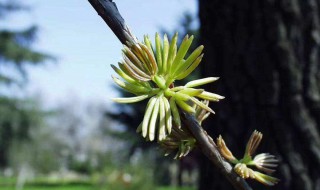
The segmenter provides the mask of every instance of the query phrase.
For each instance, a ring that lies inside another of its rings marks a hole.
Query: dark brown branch
[[[117,8],[115,3],[110,0],[88,0],[89,2],[93,7],[99,15],[106,23],[121,42],[123,44],[127,44],[127,42],[130,42],[135,41],[135,37],[131,34],[129,29],[126,24],[125,21],[120,14]]]
[[[227,162],[224,159],[219,152],[213,140],[199,124],[195,118],[191,115],[183,112],[182,115],[183,122],[188,128],[196,139],[199,146],[202,151],[213,163],[227,178],[233,185],[237,190],[252,190],[252,188],[247,184],[245,180],[240,177],[233,171],[233,167]],[[115,4],[112,0],[88,0],[98,13],[108,25],[123,44],[125,44],[129,41],[130,42],[135,41],[135,37],[131,34],[124,20],[121,16]]]
[[[218,150],[214,141],[213,140],[201,126],[200,126],[195,117],[187,113],[183,112],[182,113],[182,117],[184,125],[189,129],[197,141],[199,147],[209,160],[211,160],[214,165],[223,173],[236,189],[241,190],[252,190],[252,188],[248,185],[244,179],[243,179],[233,171],[233,167],[223,158]]]

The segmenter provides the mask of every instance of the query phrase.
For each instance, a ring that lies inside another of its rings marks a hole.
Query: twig
[[[212,161],[215,166],[222,172],[237,190],[252,190],[252,188],[247,184],[245,180],[238,176],[233,170],[232,166],[222,157],[217,148],[213,140],[199,124],[195,118],[191,115],[184,112],[182,112],[182,118],[185,125],[191,132],[197,141],[198,144],[203,153],[207,156],[208,159]],[[131,33],[123,18],[121,16],[117,8],[115,3],[110,0],[88,0],[98,13],[108,25],[114,33],[123,44],[127,44],[127,42],[132,42],[137,40]]]
[[[198,146],[206,157],[213,162],[213,163],[227,178],[237,190],[252,190],[252,188],[247,184],[245,180],[238,175],[233,171],[233,167],[223,158],[218,150],[214,141],[213,140],[207,133],[199,124],[195,117],[187,113],[183,112],[182,113],[183,118],[182,116],[184,126],[185,126],[190,130],[194,137],[197,141]]]
[[[120,14],[117,8],[115,3],[110,0],[88,0],[89,2],[99,15],[106,23],[121,42],[123,44],[127,44],[127,42],[131,42],[136,41],[136,39],[131,33],[128,27],[125,22],[125,21]]]

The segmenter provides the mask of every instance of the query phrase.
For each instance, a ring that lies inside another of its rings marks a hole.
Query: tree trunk
[[[216,92],[227,97],[218,104],[210,104],[217,113],[205,123],[205,128],[214,137],[221,133],[230,148],[238,158],[242,157],[246,142],[254,129],[259,130],[265,135],[258,152],[268,152],[274,154],[281,160],[275,176],[281,179],[280,183],[272,188],[250,181],[254,189],[297,190],[320,190],[320,140],[319,136],[320,114],[320,86],[319,57],[320,29],[319,16],[320,0],[199,0],[202,43],[205,47],[205,57],[201,67],[203,76],[218,76],[222,78],[210,87],[212,92]],[[200,190],[223,189],[233,189],[229,184],[210,163],[206,158],[201,161]]]

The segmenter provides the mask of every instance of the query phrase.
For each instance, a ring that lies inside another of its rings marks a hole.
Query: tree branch
[[[229,163],[223,158],[218,150],[216,145],[212,138],[208,135],[206,131],[201,127],[195,117],[185,112],[182,112],[182,119],[183,123],[189,130],[197,141],[198,146],[208,159],[212,161],[212,162],[227,178],[237,190],[252,190],[252,189],[243,178],[242,178],[233,171],[233,168],[230,163]]]
[[[123,44],[127,44],[127,42],[132,42],[136,41],[136,39],[131,33],[128,27],[125,22],[125,21],[120,14],[117,8],[115,3],[110,0],[88,0],[89,2],[99,15],[106,23],[121,42]]]
[[[217,148],[213,140],[199,124],[195,118],[191,115],[184,112],[181,113],[183,121],[185,125],[191,132],[197,141],[199,147],[202,151],[207,157],[227,178],[233,185],[237,190],[252,190],[252,188],[247,184],[245,180],[240,177],[233,171],[233,167],[222,157]],[[137,40],[131,33],[123,18],[121,16],[117,8],[115,3],[110,0],[88,0],[98,13],[108,25],[121,42],[121,43],[125,44],[128,42],[133,42]]]

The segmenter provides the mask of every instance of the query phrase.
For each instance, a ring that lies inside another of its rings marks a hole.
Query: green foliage
[[[82,188],[98,190],[124,190],[122,189],[131,190],[145,190],[156,189],[154,183],[153,166],[152,159],[148,158],[153,155],[145,155],[145,157],[139,157],[134,161],[130,163],[128,161],[116,164],[114,159],[110,156],[108,163],[102,164],[103,168],[99,171],[97,170],[91,175],[81,175],[76,178],[74,177],[69,178],[67,177],[37,177],[37,178],[28,180],[25,182],[24,189],[32,189],[36,190],[41,189],[75,189]],[[12,189],[15,185],[18,180],[14,178],[0,178],[0,190],[4,187],[8,189]]]
[[[72,185],[74,186],[62,186],[44,187],[33,187],[27,186],[23,189],[26,190],[96,190],[95,188],[86,186],[76,185]],[[187,187],[159,187],[155,189],[158,190],[195,190],[195,188]],[[15,187],[8,187],[8,188],[4,190],[15,190]],[[108,188],[104,190],[113,190],[112,188],[108,189]],[[140,190],[139,187],[138,189],[134,189],[136,190]]]
[[[100,188],[96,185],[94,185],[92,181],[82,182],[84,181],[69,181],[69,182],[58,180],[54,181],[54,182],[49,180],[43,179],[39,178],[41,179],[37,179],[27,182],[24,186],[23,190],[97,190],[101,189],[106,190],[117,190],[117,188],[123,190],[128,190],[126,189],[133,190],[144,190],[142,189],[150,190],[154,189],[155,190],[195,190],[195,188],[189,187],[175,187],[163,186],[159,187],[151,186],[148,187],[145,185],[138,186],[127,188],[123,186],[118,184],[117,187],[114,185],[109,186],[107,185],[103,187],[105,188],[100,187]],[[17,189],[15,187],[16,179],[12,178],[0,178],[0,189],[9,190],[13,190]],[[146,189],[149,188],[151,189]]]
[[[34,128],[41,125],[42,121],[42,117],[45,113],[40,111],[36,103],[31,100],[22,100],[4,97],[0,97],[0,152],[1,150],[0,158],[0,166],[6,166],[8,163],[9,150],[13,142],[18,141],[29,141],[31,136],[30,132],[30,128]]]
[[[153,174],[151,169],[146,167],[141,167],[141,165],[128,165],[126,166],[125,166],[121,169],[106,169],[105,171],[105,175],[100,176],[95,178],[97,179],[96,184],[97,189],[106,189],[106,188],[114,190],[124,190],[122,189],[131,190],[147,190],[154,189]]]
[[[27,187],[23,189],[26,190],[93,190],[93,188],[87,186],[79,185],[75,185],[71,186],[65,186],[43,187],[31,187],[27,186]],[[16,189],[14,188],[12,188],[12,190]],[[8,190],[10,190],[9,188]]]
[[[88,174],[88,175],[92,174],[95,169],[95,168],[92,167],[91,163],[87,160],[83,162],[82,162],[75,160],[70,163],[69,169],[78,173],[84,174]]]
[[[93,188],[87,186],[79,185],[74,185],[70,186],[54,186],[48,187],[46,186],[42,187],[40,186],[41,187],[27,186],[23,189],[25,190],[93,190]],[[6,187],[6,189],[4,190],[14,190],[16,189],[15,186],[11,186],[13,187]]]
[[[43,53],[33,50],[31,47],[32,42],[34,42],[36,36],[37,28],[36,26],[32,26],[24,30],[19,31],[5,30],[0,30],[0,62],[1,65],[12,68],[20,73],[24,77],[26,77],[25,68],[26,65],[35,65],[43,62],[48,59],[52,59],[52,57]],[[0,82],[10,83],[17,82],[14,76],[11,76],[5,73],[0,72]]]
[[[158,187],[157,190],[195,190],[195,188],[191,187]]]
[[[9,68],[15,72],[20,74],[24,79],[26,76],[25,67],[28,65],[36,65],[44,62],[49,59],[53,60],[54,58],[51,56],[42,52],[37,51],[31,46],[36,39],[37,30],[38,30],[37,26],[31,26],[27,28],[15,30],[3,29],[0,30],[0,65],[2,68],[0,72],[0,84],[2,83],[9,84],[13,83],[22,82],[17,80],[17,75],[10,75],[9,72],[5,72],[4,70]],[[6,18],[9,13],[13,13],[17,11],[27,10],[26,6],[21,4],[17,1],[0,2],[0,19]]]
[[[37,51],[32,48],[32,45],[36,38],[37,28],[36,26],[30,26],[29,28],[18,30],[0,29],[0,90],[0,167],[7,166],[10,146],[16,141],[21,141],[25,142],[31,139],[30,129],[38,126],[42,123],[41,119],[44,113],[39,108],[35,101],[28,99],[24,100],[6,96],[2,93],[9,91],[7,84],[23,84],[27,75],[25,70],[27,65],[38,65],[48,59],[52,59],[52,57],[46,54]],[[8,17],[9,14],[18,11],[27,10],[28,8],[17,1],[2,1],[0,4],[0,19],[4,19]],[[13,94],[8,93],[12,96]]]
[[[101,164],[103,166],[102,170],[98,171],[92,175],[92,183],[97,190],[103,190],[107,189],[118,190],[126,189],[131,190],[146,190],[155,189],[155,181],[156,177],[154,174],[154,151],[146,152],[140,154],[136,154],[130,159],[117,155],[113,154],[106,158],[105,163]]]
[[[27,188],[23,188],[26,189],[30,188],[35,189],[52,189],[50,188],[57,189],[64,189],[72,188],[70,189],[81,187],[91,187],[93,186],[91,180],[85,180],[77,179],[73,180],[63,179],[55,179],[40,177],[31,180],[27,180],[24,185]],[[11,187],[15,187],[16,184],[18,180],[16,178],[0,177],[0,187],[2,189],[1,187],[5,187],[9,188]]]

